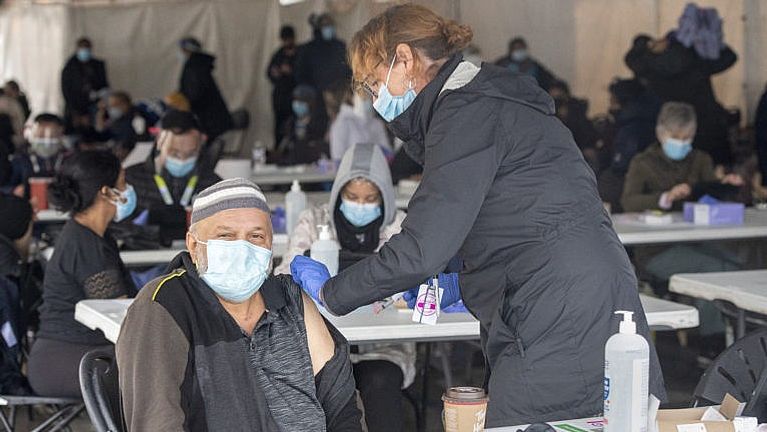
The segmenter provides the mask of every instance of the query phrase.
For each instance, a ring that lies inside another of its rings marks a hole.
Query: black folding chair
[[[60,431],[66,428],[71,422],[76,417],[81,413],[84,408],[83,402],[79,399],[59,398],[54,398],[31,396],[10,396],[0,395],[0,406],[9,408],[7,413],[0,409],[0,424],[5,432],[14,432],[16,425],[16,419],[18,408],[22,407],[47,406],[52,408],[53,412],[47,419],[30,432],[41,432],[45,431],[50,432]]]
[[[742,402],[750,402],[755,396],[755,389],[759,394],[764,391],[759,384],[764,382],[767,375],[767,328],[752,333],[737,341],[716,358],[701,378],[694,392],[694,406],[702,406],[720,403],[728,393]]]
[[[79,379],[84,402],[91,421],[97,432],[121,432],[125,430],[121,407],[117,366],[113,350],[109,349],[96,349],[85,354],[81,360],[79,368]]]

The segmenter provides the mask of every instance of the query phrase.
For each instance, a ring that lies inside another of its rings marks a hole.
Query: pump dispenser
[[[319,233],[319,238],[312,245],[310,251],[310,256],[312,259],[322,263],[327,267],[331,276],[337,275],[339,266],[339,252],[340,246],[332,237],[329,225],[318,225]]]
[[[640,335],[636,334],[636,324],[632,319],[634,312],[628,311],[616,311],[615,314],[622,314],[623,318],[619,326],[619,332],[608,339],[605,348],[604,398],[605,432],[647,432],[647,418],[649,383],[649,343]]]
[[[291,235],[298,221],[300,215],[306,207],[306,194],[302,191],[298,180],[293,180],[290,192],[287,193],[285,202],[286,212],[286,232]]]

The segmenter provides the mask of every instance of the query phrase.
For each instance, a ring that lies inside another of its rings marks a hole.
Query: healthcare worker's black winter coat
[[[329,311],[345,315],[357,307],[411,287],[444,269],[449,259],[457,253],[465,262],[460,278],[464,303],[481,322],[484,351],[490,368],[488,427],[598,415],[602,411],[604,343],[619,328],[615,310],[635,311],[640,334],[649,335],[632,267],[598,196],[594,177],[568,131],[555,116],[553,100],[531,79],[485,63],[480,70],[454,56],[419,94],[412,105],[389,125],[398,137],[411,144],[410,155],[425,162],[423,180],[410,203],[400,234],[395,236],[375,255],[360,262],[326,283],[322,292]],[[650,392],[665,400],[662,376],[655,349],[651,350]]]

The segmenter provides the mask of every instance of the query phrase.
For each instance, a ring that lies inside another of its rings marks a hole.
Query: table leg
[[[429,379],[428,380],[431,352],[431,343],[427,342],[425,343],[424,358],[424,362],[422,368],[422,391],[419,411],[420,409],[420,416],[417,416],[420,424],[416,425],[419,432],[424,432],[426,429],[426,421],[428,397]]]
[[[744,337],[746,333],[746,313],[744,309],[739,308],[737,312],[737,320],[736,339],[738,340]]]

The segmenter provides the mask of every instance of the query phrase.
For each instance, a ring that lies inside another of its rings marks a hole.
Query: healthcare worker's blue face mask
[[[408,89],[403,96],[393,96],[389,91],[388,86],[391,73],[397,56],[395,56],[388,71],[386,81],[380,88],[376,99],[373,106],[380,115],[388,122],[392,121],[409,107],[416,98],[416,94],[411,82]]]
[[[119,222],[130,216],[135,211],[137,203],[137,195],[132,185],[128,184],[124,191],[113,189],[113,192],[119,195],[119,199],[112,202],[116,207],[116,213],[113,219],[115,222]]]
[[[296,100],[292,101],[292,110],[296,116],[301,118],[306,117],[309,113],[309,105],[307,102]]]
[[[364,227],[371,223],[380,217],[382,213],[380,204],[374,203],[359,203],[342,199],[342,202],[340,206],[340,211],[349,222],[356,227]]]
[[[663,141],[662,146],[664,152],[668,158],[675,161],[679,161],[685,159],[692,149],[691,140],[681,140],[669,137]]]
[[[333,26],[322,26],[320,30],[323,40],[328,41],[329,41],[335,38],[335,27]]]
[[[168,156],[165,161],[165,169],[169,172],[171,176],[178,178],[184,177],[190,173],[194,168],[196,164],[197,160],[197,156],[192,157],[187,159],[181,159]]]
[[[207,246],[206,258],[207,266],[201,277],[218,296],[227,301],[234,303],[241,303],[247,300],[260,289],[267,277],[269,271],[272,255],[270,250],[255,245],[245,240],[228,241],[224,240],[210,240],[206,242],[195,240],[199,243]]]
[[[91,58],[91,50],[88,48],[78,48],[76,52],[76,56],[79,61],[82,62],[88,62]]]

